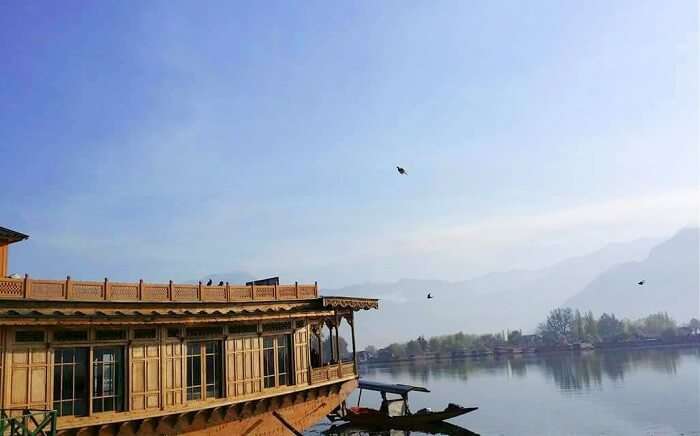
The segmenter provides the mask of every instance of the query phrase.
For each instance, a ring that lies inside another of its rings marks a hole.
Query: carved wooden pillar
[[[358,372],[358,364],[356,350],[356,343],[354,327],[354,312],[350,312],[346,318],[347,322],[350,324],[351,330],[352,344],[352,348],[354,367],[355,374],[359,373]]]

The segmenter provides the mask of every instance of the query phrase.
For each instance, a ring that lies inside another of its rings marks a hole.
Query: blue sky
[[[491,2],[102,2],[72,1],[57,3],[19,1],[0,4],[0,174],[4,199],[0,225],[31,234],[31,239],[12,248],[11,271],[46,277],[185,280],[216,272],[247,271],[256,275],[281,274],[284,281],[318,281],[327,286],[405,277],[461,279],[493,270],[537,267],[620,240],[668,236],[682,226],[697,224],[699,203],[698,110],[698,5],[693,1]],[[406,166],[409,176],[398,177],[394,165]]]

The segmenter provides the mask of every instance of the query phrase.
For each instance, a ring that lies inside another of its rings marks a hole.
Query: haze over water
[[[478,406],[480,410],[448,421],[485,436],[515,435],[524,436],[563,435],[579,436],[700,435],[700,349],[653,349],[619,351],[591,352],[580,354],[563,353],[546,355],[482,360],[433,361],[413,364],[396,364],[363,368],[361,376],[366,379],[391,383],[423,385],[431,390],[430,394],[413,393],[409,398],[412,412],[426,406],[438,411],[452,401],[465,406]],[[362,403],[370,407],[379,407],[379,394],[364,391]],[[317,434],[329,425],[318,425],[306,434]],[[356,391],[348,401],[354,405],[357,400]],[[424,433],[411,432],[411,436]]]

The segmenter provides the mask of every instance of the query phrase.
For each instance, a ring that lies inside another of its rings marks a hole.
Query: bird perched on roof
[[[219,286],[224,286],[224,281],[220,281],[218,285]]]
[[[212,279],[209,279],[207,283],[206,282],[206,286],[211,286],[213,282]]]
[[[430,292],[428,292],[427,297],[427,299],[433,299],[433,297]]]
[[[399,166],[396,166],[397,170],[400,175],[407,175],[407,173],[405,169]]]
[[[645,280],[642,280],[636,284],[640,285],[638,286],[641,286],[645,284]]]

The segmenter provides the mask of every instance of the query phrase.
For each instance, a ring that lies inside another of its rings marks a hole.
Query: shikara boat
[[[358,386],[360,390],[357,407],[347,407],[345,402],[328,417],[333,421],[338,420],[347,421],[353,424],[393,428],[398,429],[409,429],[422,425],[437,423],[477,410],[477,407],[464,407],[451,402],[443,411],[433,411],[429,409],[421,409],[414,413],[410,411],[408,403],[408,393],[413,391],[422,392],[431,392],[423,387],[401,384],[390,384],[360,380]],[[359,406],[363,390],[375,391],[381,393],[382,401],[379,410]],[[399,398],[387,398],[387,394],[396,394]]]

